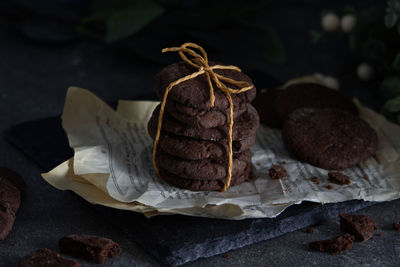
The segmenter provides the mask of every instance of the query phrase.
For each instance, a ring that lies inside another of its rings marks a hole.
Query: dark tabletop
[[[98,42],[85,41],[56,45],[30,42],[13,29],[0,28],[0,131],[2,135],[10,126],[25,122],[51,116],[58,116],[62,111],[66,89],[72,85],[89,89],[105,101],[113,103],[118,99],[140,99],[153,98],[153,77],[160,67],[122,59],[115,55],[115,51]],[[40,175],[42,171],[34,162],[7,142],[4,138],[0,138],[0,165],[7,166],[20,172],[26,183],[26,192],[13,229],[7,239],[0,242],[0,266],[14,266],[22,256],[34,250],[44,247],[57,250],[57,240],[62,236],[73,233],[81,233],[105,236],[118,242],[124,250],[120,256],[106,262],[106,266],[159,266],[158,262],[143,251],[136,243],[106,221],[86,202],[73,193],[55,189],[44,181]],[[398,266],[400,262],[400,233],[393,231],[391,227],[392,223],[400,220],[399,200],[375,205],[359,212],[369,215],[379,223],[381,235],[363,243],[356,243],[350,251],[335,256],[310,251],[307,246],[309,242],[333,237],[339,234],[338,220],[326,222],[315,226],[313,235],[301,230],[270,240],[251,245],[225,254],[203,259],[187,264],[187,266],[249,266],[253,265],[272,266],[353,266]],[[237,62],[228,62],[242,64],[250,71],[262,69],[271,76],[270,80],[283,81],[292,77],[318,71],[339,76],[346,95],[359,97],[363,103],[377,109],[381,103],[375,100],[372,92],[365,89],[366,85],[354,79],[354,73],[341,71],[353,63],[349,62],[344,47],[338,44],[335,50],[330,50],[317,46],[310,48],[306,25],[318,24],[319,16],[312,16],[315,10],[294,7],[269,14],[266,19],[275,23],[278,32],[286,32],[281,36],[287,47],[290,63],[282,66],[260,66],[259,62],[238,57]],[[300,14],[304,23],[291,23],[290,19],[281,18],[295,18]],[[84,266],[94,265],[84,261],[79,261]],[[226,55],[232,56],[233,52],[228,49]],[[338,61],[338,55],[344,59]]]

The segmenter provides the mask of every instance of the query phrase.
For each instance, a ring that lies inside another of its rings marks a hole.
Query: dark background
[[[365,104],[379,111],[385,100],[379,93],[380,76],[368,82],[362,82],[356,77],[355,68],[361,61],[350,51],[346,37],[339,35],[330,35],[314,44],[310,37],[310,30],[322,31],[320,25],[321,10],[330,9],[339,12],[350,3],[357,11],[371,6],[383,10],[386,1],[268,1],[246,13],[245,26],[233,23],[226,7],[230,1],[214,6],[213,1],[204,1],[199,8],[196,1],[160,1],[161,6],[165,6],[165,12],[130,37],[111,42],[104,39],[107,34],[102,21],[89,26],[92,33],[74,32],[82,20],[93,13],[90,1],[59,1],[54,1],[60,6],[71,7],[78,15],[63,15],[66,9],[46,11],[46,4],[41,5],[42,1],[0,1],[0,130],[2,134],[13,125],[50,116],[58,116],[62,111],[66,89],[72,85],[87,88],[109,103],[114,103],[119,99],[156,99],[152,88],[154,75],[165,65],[179,59],[176,55],[161,55],[161,48],[179,45],[187,40],[197,42],[205,47],[211,59],[239,66],[252,77],[257,88],[274,87],[293,77],[318,72],[337,77],[341,84],[341,90],[345,95],[358,97]],[[82,233],[102,235],[113,239],[121,244],[124,252],[119,258],[107,261],[107,266],[126,266],[159,265],[156,261],[141,250],[137,244],[107,222],[93,210],[91,206],[72,193],[56,190],[41,179],[40,173],[44,171],[2,138],[0,142],[0,164],[18,170],[23,176],[27,185],[26,194],[13,229],[8,238],[0,243],[0,266],[13,266],[24,255],[43,246],[57,251],[57,241],[61,236],[72,233]],[[338,221],[331,221],[315,227],[315,233],[311,235],[298,231],[231,252],[231,259],[223,255],[197,261],[188,265],[198,266],[219,265],[223,266],[234,265],[330,265],[398,265],[400,258],[400,235],[390,230],[391,223],[400,219],[398,201],[370,207],[363,212],[371,215],[382,227],[383,236],[355,246],[352,250],[338,256],[333,256],[308,251],[307,242],[333,237],[338,234]],[[197,19],[189,18],[185,23],[177,11],[184,13],[202,11]],[[234,1],[235,11],[244,9],[254,3]],[[274,31],[249,28],[246,23],[261,25]],[[275,32],[281,45],[270,46]],[[213,17],[224,18],[221,22],[215,22]]]

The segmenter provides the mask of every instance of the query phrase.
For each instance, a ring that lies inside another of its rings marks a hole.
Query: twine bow
[[[217,69],[227,69],[242,72],[238,67],[232,65],[228,66],[219,65],[209,66],[207,54],[201,46],[193,43],[184,43],[181,47],[164,48],[161,53],[170,52],[178,52],[181,58],[190,65],[198,69],[198,71],[170,83],[164,93],[160,109],[156,135],[154,140],[153,153],[153,164],[157,174],[159,175],[159,171],[156,162],[156,153],[162,127],[162,123],[167,97],[171,89],[178,84],[197,77],[203,74],[205,75],[208,82],[210,95],[210,107],[214,107],[215,98],[214,93],[214,87],[212,81],[214,81],[215,85],[225,94],[229,104],[229,121],[228,144],[229,149],[228,152],[228,166],[226,183],[221,191],[224,192],[229,188],[232,176],[233,156],[232,144],[233,120],[233,106],[232,99],[230,94],[237,94],[245,92],[253,88],[253,85],[245,81],[237,81],[213,72]],[[227,86],[226,83],[238,86],[241,89],[233,89]],[[186,53],[196,60],[194,61],[188,58],[185,54]],[[194,51],[192,48],[199,50],[201,55]]]

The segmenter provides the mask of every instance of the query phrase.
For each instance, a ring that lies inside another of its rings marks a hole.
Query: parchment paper
[[[360,116],[369,123],[378,133],[379,146],[376,156],[354,167],[347,169],[343,172],[351,177],[351,184],[343,186],[333,184],[328,181],[327,171],[297,160],[290,155],[284,145],[278,130],[261,125],[257,135],[256,143],[252,148],[256,180],[229,188],[228,192],[196,192],[177,188],[168,184],[157,177],[152,165],[152,141],[147,132],[147,122],[158,102],[140,101],[120,101],[116,112],[89,91],[72,86],[68,91],[62,118],[64,128],[67,134],[70,145],[75,151],[74,158],[63,163],[48,173],[43,174],[43,178],[58,189],[74,191],[89,202],[116,208],[141,212],[148,216],[159,214],[181,214],[232,219],[275,217],[290,205],[308,201],[327,203],[358,199],[373,201],[386,201],[400,198],[400,161],[398,152],[400,148],[400,127],[385,120],[385,118],[355,101],[360,111]],[[283,164],[289,174],[287,178],[280,180],[273,180],[268,175],[268,170],[272,164]],[[320,184],[313,183],[309,178],[317,176]],[[328,184],[334,187],[330,190],[326,188]]]

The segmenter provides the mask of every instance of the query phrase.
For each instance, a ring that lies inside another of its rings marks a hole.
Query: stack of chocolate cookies
[[[175,186],[191,190],[219,190],[223,189],[227,179],[228,161],[229,103],[223,92],[214,86],[215,103],[214,107],[210,107],[210,88],[204,74],[177,85],[170,92],[167,99],[159,142],[156,155],[156,162],[161,178]],[[252,170],[250,146],[254,144],[259,123],[259,118],[256,110],[249,104],[255,97],[257,91],[253,87],[251,90],[238,94],[231,94],[233,103],[234,117],[234,123],[232,135],[233,139],[233,160],[231,186],[236,185],[252,179]],[[184,61],[167,66],[157,74],[155,89],[161,100],[165,91],[170,83],[197,71],[197,70]],[[216,73],[238,81],[245,81],[251,83],[251,79],[243,73],[235,70],[215,70]],[[148,125],[148,133],[154,139],[156,134],[160,109],[160,104],[154,111]],[[210,61],[209,66],[216,65]],[[234,90],[238,88],[231,86]]]

